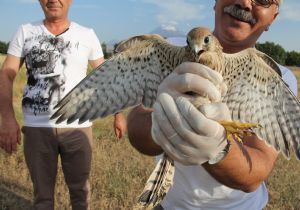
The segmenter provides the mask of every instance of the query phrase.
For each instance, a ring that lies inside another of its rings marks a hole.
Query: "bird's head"
[[[221,46],[220,45],[218,41],[209,30],[209,29],[202,27],[198,27],[193,29],[188,33],[187,38],[187,45],[190,51],[194,57],[196,62],[198,62],[202,53],[209,51],[218,51]]]

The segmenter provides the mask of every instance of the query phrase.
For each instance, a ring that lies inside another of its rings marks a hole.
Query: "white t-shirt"
[[[54,107],[60,99],[62,99],[71,89],[85,77],[89,60],[95,60],[103,57],[101,45],[93,30],[82,26],[74,22],[71,22],[69,29],[61,34],[56,36],[49,32],[41,20],[37,22],[21,25],[9,45],[8,53],[15,56],[25,58],[25,62],[27,70],[27,84],[24,89],[22,102],[22,106],[24,118],[24,125],[32,127],[87,127],[91,125],[89,121],[79,125],[77,121],[71,124],[64,122],[60,124],[55,124],[55,120],[49,120],[49,118],[54,112]]]
[[[268,201],[268,192],[264,183],[261,184],[255,192],[248,193],[230,188],[220,183],[216,180],[201,166],[185,166],[175,161],[175,172],[173,185],[170,189],[165,198],[161,203],[162,207],[166,210],[240,210],[262,210],[266,205]],[[282,73],[282,77],[289,86],[296,96],[297,94],[297,82],[296,78],[290,70],[284,67],[279,65]],[[180,44],[184,43],[182,40]]]

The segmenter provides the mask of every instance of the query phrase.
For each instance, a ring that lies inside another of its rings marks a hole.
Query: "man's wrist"
[[[208,161],[209,164],[212,165],[217,163],[224,159],[227,154],[228,154],[230,147],[231,143],[230,145],[230,142],[227,140],[226,139],[227,143],[224,149],[220,152],[213,158],[209,160]]]

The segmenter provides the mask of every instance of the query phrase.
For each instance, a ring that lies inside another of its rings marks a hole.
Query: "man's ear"
[[[276,10],[278,11],[274,14],[273,18],[266,28],[265,31],[268,31],[273,22],[275,21],[279,13],[279,10]]]
[[[273,17],[273,21],[272,22],[276,19],[279,13],[279,9],[274,15]]]

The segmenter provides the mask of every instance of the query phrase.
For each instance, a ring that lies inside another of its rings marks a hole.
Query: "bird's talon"
[[[220,124],[226,129],[227,133],[227,139],[230,141],[235,141],[243,143],[242,142],[243,137],[253,135],[254,133],[252,129],[253,128],[261,127],[260,125],[252,123],[242,123],[238,121],[219,121]]]

